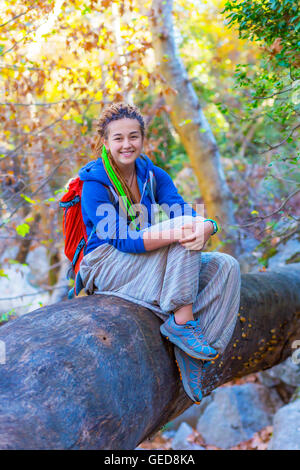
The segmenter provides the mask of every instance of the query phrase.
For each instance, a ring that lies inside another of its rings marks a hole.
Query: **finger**
[[[192,241],[196,239],[196,234],[191,234],[190,236],[183,238],[182,237],[179,241],[180,243],[184,243]]]
[[[187,223],[183,225],[182,224],[182,228],[193,228],[194,226],[195,225],[191,223]]]
[[[181,229],[184,233],[185,230],[191,230],[195,231],[195,226],[192,224],[186,224],[182,226]]]
[[[203,244],[202,240],[197,239],[197,236],[196,238],[184,239],[182,239],[181,243],[185,245],[189,245],[202,246]]]

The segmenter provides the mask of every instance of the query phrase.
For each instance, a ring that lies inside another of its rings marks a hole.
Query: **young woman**
[[[161,326],[161,333],[175,345],[175,354],[185,390],[189,397],[197,403],[201,400],[203,374],[213,359],[223,352],[232,335],[238,312],[240,297],[240,271],[238,262],[230,255],[216,252],[210,253],[200,252],[208,239],[217,230],[214,221],[201,217],[179,194],[170,176],[142,153],[145,135],[145,127],[143,117],[135,106],[120,103],[110,105],[103,112],[96,127],[98,135],[93,149],[98,159],[87,164],[78,174],[84,182],[81,202],[83,218],[89,239],[85,255],[81,263],[80,272],[86,292],[90,294],[115,295],[147,307],[165,321]],[[162,206],[169,218],[161,223],[154,223],[153,218],[155,204]]]

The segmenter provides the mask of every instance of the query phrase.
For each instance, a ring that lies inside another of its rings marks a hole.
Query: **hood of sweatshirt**
[[[90,162],[85,165],[79,172],[79,176],[82,181],[96,181],[106,185],[107,186],[113,187],[112,183],[108,177],[103,163],[102,158],[98,158],[98,159]],[[152,161],[145,154],[141,154],[135,161],[137,177],[142,185],[148,180],[149,171],[154,169],[154,165]]]

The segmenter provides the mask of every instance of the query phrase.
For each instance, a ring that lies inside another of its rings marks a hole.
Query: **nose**
[[[123,142],[123,146],[121,146],[125,149],[128,149],[132,148],[132,145],[129,140],[130,139],[124,138]]]

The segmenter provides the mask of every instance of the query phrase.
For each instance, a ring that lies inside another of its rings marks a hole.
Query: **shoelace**
[[[198,372],[198,374],[194,372],[192,378],[191,377],[191,382],[198,388],[201,390],[203,378],[208,368],[212,363],[212,361],[202,361],[203,363],[200,375]]]
[[[194,320],[196,321],[190,321],[186,323],[185,328],[191,331],[189,332],[195,337],[202,340],[202,342],[204,345],[208,345],[208,343],[204,338],[204,336],[201,329],[200,330],[199,322],[200,324],[199,320]]]

